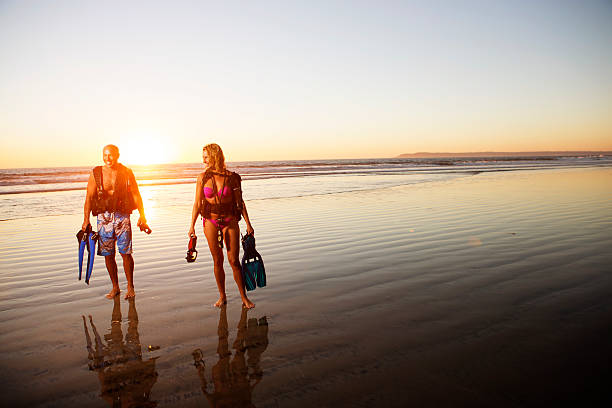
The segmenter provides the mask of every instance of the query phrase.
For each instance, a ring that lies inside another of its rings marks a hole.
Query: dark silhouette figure
[[[262,380],[263,374],[259,364],[262,354],[268,346],[268,326],[266,317],[247,319],[247,309],[243,307],[236,337],[232,347],[234,351],[233,356],[229,348],[226,306],[221,306],[218,329],[218,346],[217,351],[219,358],[218,362],[212,367],[212,382],[213,390],[209,391],[206,377],[204,360],[201,349],[196,349],[193,353],[194,363],[201,381],[201,388],[211,407],[217,408],[226,407],[254,407],[251,401],[253,388]]]
[[[129,299],[128,322],[127,333],[124,340],[121,324],[122,320],[120,302],[119,297],[115,297],[111,320],[111,325],[109,333],[105,335],[103,341],[90,315],[89,319],[95,342],[94,346],[87,327],[85,316],[82,316],[83,320],[88,353],[89,369],[97,372],[101,387],[101,397],[113,407],[156,407],[157,403],[149,400],[152,387],[155,383],[158,375],[155,369],[156,358],[151,358],[143,362],[142,351],[138,331],[138,317],[134,299]]]

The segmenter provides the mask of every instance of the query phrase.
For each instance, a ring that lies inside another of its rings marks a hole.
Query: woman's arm
[[[242,204],[242,216],[247,226],[247,234],[254,234],[254,230],[250,222],[246,206],[243,199]]]
[[[200,213],[202,194],[203,173],[198,176],[196,185],[196,189],[195,200],[193,205],[192,214],[189,232],[188,231],[188,236],[195,236],[195,223]]]
[[[247,226],[247,234],[254,234],[254,230],[250,222],[249,216],[247,210],[246,205],[243,199],[242,193],[241,182],[241,178],[238,173],[234,173],[234,198],[240,202],[240,206],[242,218],[244,219]]]

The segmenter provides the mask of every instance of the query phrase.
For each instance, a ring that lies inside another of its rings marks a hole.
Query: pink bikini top
[[[221,198],[227,197],[231,194],[231,190],[229,186],[225,186],[222,190],[218,191],[218,196]],[[209,187],[204,187],[204,193],[207,199],[208,198],[213,198],[214,194],[213,189]]]

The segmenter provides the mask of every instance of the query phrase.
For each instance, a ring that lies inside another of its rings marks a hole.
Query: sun
[[[144,165],[170,163],[174,161],[175,150],[170,140],[165,140],[160,137],[149,134],[138,134],[122,138],[118,146],[120,150],[120,162],[127,164]]]

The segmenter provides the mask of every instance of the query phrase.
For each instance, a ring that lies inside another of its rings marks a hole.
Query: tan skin
[[[105,146],[103,150],[103,158],[104,166],[102,167],[103,181],[103,188],[111,197],[114,192],[119,169],[118,162],[119,152],[111,146]],[[118,280],[118,269],[114,255],[105,256],[105,262],[112,284],[112,289],[105,297],[112,299],[120,294],[120,290]],[[134,264],[133,258],[131,254],[120,254],[123,261],[123,268],[126,276],[127,284],[127,292],[125,299],[135,298],[135,294],[133,278]],[[85,230],[90,223],[91,204],[96,193],[96,185],[94,176],[92,171],[88,180],[86,200],[84,206],[84,220],[81,228]],[[146,225],[146,220],[141,196],[133,173],[129,171],[130,184],[133,197],[139,212],[139,218],[136,226]]]
[[[226,249],[228,261],[232,269],[234,279],[238,287],[242,301],[244,307],[248,309],[255,307],[255,304],[248,299],[243,283],[241,265],[239,259],[239,242],[240,232],[238,221],[234,219],[226,226],[222,230]],[[217,227],[207,220],[204,227],[204,231],[213,260],[214,264],[214,273],[220,296],[214,306],[219,307],[227,303],[225,285],[225,273],[223,267],[224,258],[222,249],[218,247],[217,238]],[[213,183],[212,179],[207,182],[206,186],[202,186],[204,174],[200,174],[197,180],[195,201],[193,206],[191,223],[188,236],[195,236],[195,224],[200,213],[200,205],[203,193],[203,187],[213,187]],[[254,234],[245,204],[243,205],[242,216],[247,226],[247,233]],[[206,151],[204,149],[203,156],[203,161],[207,168],[209,167],[209,159]],[[223,185],[223,176],[213,175],[218,186]],[[231,201],[231,197],[225,197],[221,202]],[[227,170],[224,169],[217,172],[228,174]],[[212,213],[211,218],[217,218],[218,214]],[[206,199],[213,204],[213,199]]]

